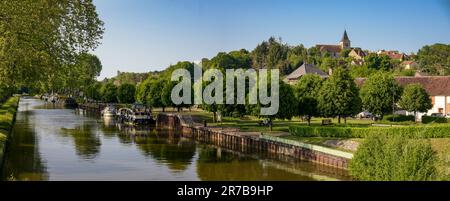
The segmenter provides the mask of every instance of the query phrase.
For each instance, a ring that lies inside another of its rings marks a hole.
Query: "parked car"
[[[374,116],[372,113],[365,111],[363,112],[362,112],[356,115],[356,118],[360,118],[358,119],[365,118],[373,118]]]
[[[450,113],[449,113],[444,117],[449,118],[450,118]]]
[[[433,113],[429,116],[434,117],[443,117],[445,116],[441,113]]]

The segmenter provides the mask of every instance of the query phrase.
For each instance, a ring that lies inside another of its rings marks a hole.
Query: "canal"
[[[112,119],[103,119],[92,114],[87,114],[81,110],[61,108],[53,104],[36,99],[22,97],[19,107],[4,166],[2,170],[2,180],[187,180],[191,181],[204,180],[236,180],[240,181],[269,180],[350,180],[345,170],[336,169],[310,162],[291,159],[275,159],[259,155],[250,155],[231,151],[210,145],[198,143],[190,139],[176,137],[176,132],[152,127],[131,127],[115,123]]]

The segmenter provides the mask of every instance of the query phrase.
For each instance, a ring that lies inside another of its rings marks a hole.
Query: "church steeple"
[[[351,41],[350,41],[348,36],[346,30],[344,30],[344,33],[340,42],[341,43],[339,43],[342,49],[350,49],[351,47]]]

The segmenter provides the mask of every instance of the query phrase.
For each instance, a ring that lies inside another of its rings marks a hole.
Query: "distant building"
[[[322,53],[326,53],[330,54],[331,57],[335,57],[336,58],[340,57],[340,54],[342,50],[347,49],[351,49],[351,41],[350,41],[346,31],[345,30],[341,40],[338,45],[328,45],[320,44],[316,45],[316,48]]]
[[[404,61],[400,64],[403,68],[404,69],[408,70],[411,69],[417,69],[418,67],[418,63],[414,61]]]
[[[367,56],[366,52],[365,52],[360,48],[354,48],[349,52],[348,56],[354,59],[358,60],[362,60]]]
[[[316,67],[312,64],[307,64],[305,63],[290,74],[284,79],[284,83],[285,82],[289,84],[293,84],[300,79],[303,75],[310,74],[314,74],[318,75],[323,78],[327,78],[328,76],[329,75],[323,72],[323,71]]]
[[[386,55],[392,59],[395,60],[404,61],[408,59],[408,56],[407,55],[403,53],[399,53],[398,51],[388,51],[382,50],[377,52],[378,55]]]
[[[433,107],[425,113],[418,113],[417,116],[419,121],[423,115],[430,115],[434,113],[440,113],[445,115],[450,113],[450,76],[422,76],[417,74],[415,77],[409,77],[403,76],[395,77],[396,82],[401,86],[405,87],[406,85],[413,84],[420,84],[427,92],[431,98]],[[356,81],[357,85],[361,87],[365,83],[366,78],[357,78]],[[402,110],[400,111],[396,111],[397,114],[413,115],[413,113]]]
[[[363,65],[364,63],[364,57],[368,56],[367,55],[366,51],[365,53],[361,48],[352,48],[348,55],[351,58],[353,58],[352,65]]]

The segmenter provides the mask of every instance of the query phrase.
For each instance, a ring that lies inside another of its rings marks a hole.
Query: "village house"
[[[364,57],[368,56],[367,55],[366,51],[365,53],[361,48],[351,48],[353,49],[349,52],[348,56],[353,59],[351,63],[353,65],[363,65],[364,63]]]
[[[403,61],[400,65],[403,69],[408,70],[413,69],[417,69],[418,67],[418,63],[414,61]]]
[[[377,52],[378,55],[386,55],[392,59],[394,60],[403,61],[408,60],[408,56],[407,55],[403,53],[399,53],[398,51],[388,51],[382,50]]]
[[[314,64],[307,64],[305,63],[302,65],[290,74],[285,77],[284,82],[290,84],[294,84],[303,76],[307,74],[314,74],[318,75],[323,78],[328,78],[329,76],[321,70],[313,65]]]
[[[427,92],[429,94],[432,101],[432,108],[425,113],[418,113],[417,117],[419,121],[424,114],[429,116],[432,114],[439,113],[444,116],[450,113],[450,76],[421,76],[420,74],[416,74],[416,76],[412,77],[403,76],[395,77],[395,79],[400,86],[404,87],[410,84],[420,84]],[[400,111],[396,111],[396,114],[410,115],[414,115],[414,112],[409,112],[402,110],[398,110]],[[356,81],[357,85],[361,87],[366,79],[367,78],[357,78]]]

